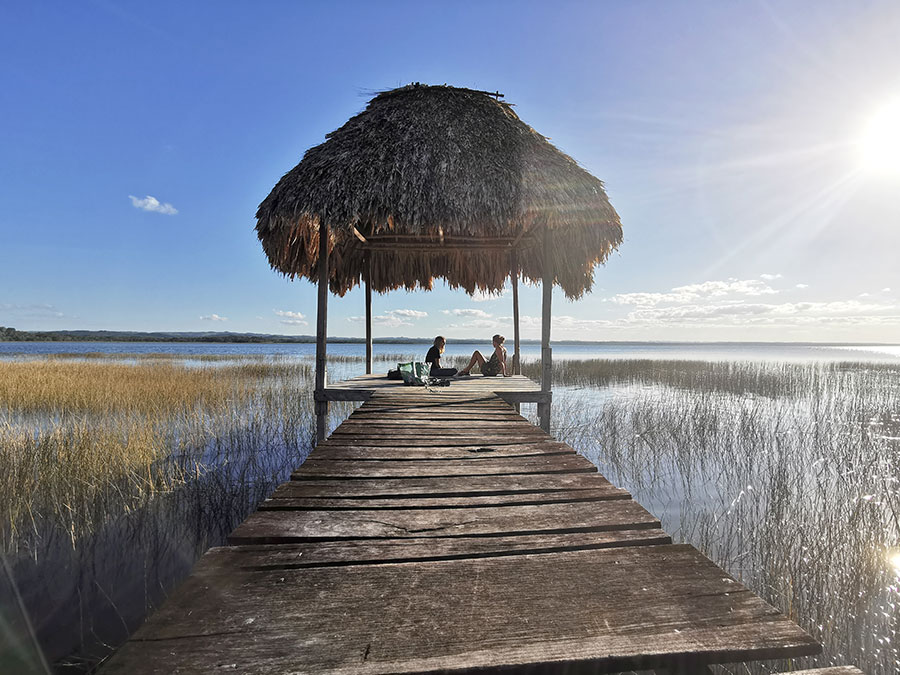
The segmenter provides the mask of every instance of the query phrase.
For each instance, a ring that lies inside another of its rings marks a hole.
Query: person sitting
[[[506,361],[507,351],[503,345],[505,341],[505,337],[496,333],[492,339],[494,350],[489,359],[486,360],[482,354],[477,350],[473,354],[470,361],[467,366],[457,373],[460,376],[468,376],[472,367],[479,364],[482,375],[487,376],[495,376],[502,373],[504,377],[512,375],[507,369]]]
[[[446,342],[444,336],[437,336],[434,340],[433,346],[429,350],[425,358],[425,362],[431,364],[430,375],[433,377],[450,377],[455,376],[458,372],[456,368],[442,368],[440,363],[442,352],[443,354]]]

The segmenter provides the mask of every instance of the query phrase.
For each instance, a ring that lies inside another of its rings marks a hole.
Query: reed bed
[[[123,641],[208,547],[223,544],[226,536],[308,455],[314,431],[311,363],[291,358],[229,358],[189,364],[183,355],[142,358],[122,354],[86,359],[79,357],[0,361],[0,554],[4,554],[36,633],[18,637],[38,640],[56,670],[87,672]],[[352,404],[333,404],[328,425],[334,427],[352,411]],[[10,607],[11,587],[0,586],[0,605]],[[0,671],[8,660],[11,641],[0,645]]]
[[[900,367],[896,364],[597,360],[555,362],[554,434],[586,455],[614,482],[630,490],[679,539],[693,544],[825,643],[825,656],[788,663],[720,668],[723,673],[756,673],[850,662],[875,675],[900,671],[895,640],[899,620],[900,570],[890,561],[900,548]],[[308,454],[313,434],[313,358],[287,357],[105,354],[101,357],[79,355],[0,363],[0,504],[2,540],[46,650],[58,664],[86,671],[127,635],[209,546],[216,545]],[[330,355],[330,380],[360,375],[363,355]],[[409,353],[375,355],[376,372],[413,358]],[[333,403],[328,426],[335,427],[353,408]],[[539,378],[540,362],[525,361],[523,373]],[[464,366],[464,357],[445,357],[446,365]],[[123,590],[141,586],[137,600]],[[60,576],[59,568],[79,571]]]
[[[66,532],[73,543],[118,512],[127,512],[143,505],[157,492],[173,490],[219,466],[234,462],[233,453],[249,456],[248,446],[257,449],[264,443],[291,448],[294,462],[299,463],[310,445],[310,421],[311,395],[306,385],[312,376],[310,364],[251,360],[208,367],[191,367],[164,360],[153,363],[92,362],[45,359],[0,362],[0,514],[0,544],[5,551],[39,547],[38,539],[49,529]]]
[[[872,675],[900,672],[900,656],[894,642],[899,624],[900,570],[894,557],[900,541],[900,385],[897,364],[601,362],[589,368],[569,363],[553,368],[556,379],[581,387],[592,378],[605,380],[611,389],[572,388],[556,393],[555,434],[587,455],[613,482],[629,489],[679,540],[691,543],[805,628],[826,646],[824,656],[787,663],[720,668],[727,673],[767,673],[799,667],[854,663]]]

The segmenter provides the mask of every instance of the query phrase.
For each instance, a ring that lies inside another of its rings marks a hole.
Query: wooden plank
[[[534,426],[530,429],[522,428],[514,428],[505,433],[502,427],[491,429],[472,429],[450,428],[430,429],[423,425],[422,429],[401,429],[363,425],[345,423],[333,431],[332,436],[354,436],[361,439],[370,438],[383,438],[387,436],[401,439],[405,441],[413,441],[421,439],[431,442],[435,440],[458,441],[465,438],[471,438],[475,441],[483,440],[487,442],[498,441],[508,437],[514,437],[519,442],[535,442],[550,440],[549,436]]]
[[[353,424],[344,423],[330,435],[336,439],[350,437],[361,440],[390,438],[399,443],[408,442],[413,445],[419,439],[446,441],[450,444],[459,444],[460,440],[468,439],[474,443],[483,442],[487,444],[514,439],[516,443],[531,442],[538,442],[551,439],[547,435],[533,426],[534,431],[512,428],[505,434],[502,427],[491,429],[429,429],[425,426],[421,429],[410,428],[406,429],[374,426],[370,428]]]
[[[493,495],[507,495],[521,493],[552,493],[562,491],[600,489],[611,484],[599,473],[567,473],[563,474],[520,474],[505,476],[500,480],[495,476],[479,476],[384,479],[330,480],[297,481],[307,498],[374,498],[469,497]]]
[[[563,454],[572,455],[577,454],[571,447],[560,443],[550,442],[496,446],[486,446],[480,443],[469,445],[435,447],[394,444],[393,446],[381,447],[342,442],[338,439],[330,439],[319,444],[311,456],[317,459],[370,460],[376,459],[385,460],[416,460],[420,459],[443,460],[463,460],[478,457],[522,457]]]
[[[265,510],[252,513],[228,538],[229,544],[270,544],[320,540],[414,537],[490,536],[550,532],[600,531],[657,528],[661,525],[656,518],[633,500],[606,500],[608,501],[516,506],[410,510],[283,511]]]
[[[456,461],[424,460],[371,461],[357,462],[324,459],[320,460],[311,455],[292,475],[292,479],[297,480],[328,478],[356,479],[361,478],[400,478],[454,476],[498,476],[540,473],[585,473],[596,472],[597,468],[589,460],[579,455],[551,455],[516,458],[476,458]]]
[[[488,670],[494,668],[540,668],[542,673],[604,672],[661,667],[689,658],[697,662],[725,662],[818,654],[820,648],[805,632],[689,547],[670,545],[414,563],[292,569],[254,569],[235,565],[233,550],[204,557],[191,576],[106,665],[106,673],[236,672],[245,673],[317,672],[335,675]]]
[[[593,550],[626,546],[652,546],[670,544],[672,539],[661,528],[600,532],[551,533],[490,537],[415,538],[321,541],[290,544],[267,544],[214,548],[206,555],[226,554],[236,567],[252,569],[293,569],[316,567],[434,561],[530,554],[547,554],[564,551]]]
[[[381,509],[464,508],[478,506],[502,506],[578,502],[591,502],[612,499],[628,499],[632,496],[627,491],[611,486],[588,490],[577,490],[546,493],[517,493],[509,495],[491,495],[456,497],[398,497],[388,498],[308,497],[305,493],[306,484],[298,480],[281,485],[271,497],[260,504],[258,509],[279,510],[336,510]]]
[[[782,673],[779,675],[864,675],[863,671],[853,666],[834,666],[822,668],[795,671],[791,671],[788,673]]]
[[[358,389],[360,390],[342,389],[336,389],[331,386],[322,391],[324,398],[329,401],[338,401],[353,402],[368,401],[374,392],[371,390]]]
[[[359,434],[375,436],[389,434],[406,437],[466,436],[489,437],[507,434],[541,440],[546,439],[548,435],[526,421],[482,420],[463,422],[454,419],[422,421],[414,425],[408,421],[404,424],[398,424],[393,420],[382,421],[353,419],[352,417],[345,420],[332,434]]]
[[[456,402],[444,400],[422,399],[422,397],[400,401],[387,401],[383,398],[371,399],[358,409],[360,412],[375,411],[401,414],[414,411],[419,412],[439,413],[443,412],[484,413],[488,412],[501,413],[511,413],[510,406],[495,396],[488,400],[475,400],[467,398]]]
[[[504,438],[496,436],[486,438],[475,436],[460,436],[454,437],[442,436],[433,438],[427,437],[404,440],[403,443],[413,447],[447,448],[456,447],[490,447],[499,448],[505,446],[516,446],[533,442],[533,437],[514,437]],[[371,437],[361,434],[342,434],[337,437],[329,437],[346,445],[364,445],[368,447],[398,447],[398,439],[388,434],[381,436]],[[542,440],[547,441],[551,439],[545,436]]]
[[[394,412],[386,410],[374,411],[361,407],[352,413],[348,420],[361,421],[373,421],[385,424],[409,424],[413,421],[426,423],[434,421],[453,421],[461,423],[480,421],[509,422],[520,422],[529,423],[526,419],[512,410],[508,411],[482,411],[478,410],[468,411],[460,411],[452,409],[444,411],[414,411]]]

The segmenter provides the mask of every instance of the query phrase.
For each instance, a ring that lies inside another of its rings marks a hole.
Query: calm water
[[[767,361],[900,361],[900,345],[845,345],[786,343],[677,343],[655,342],[604,342],[575,344],[553,344],[554,359],[679,359],[725,361],[744,360]],[[0,342],[0,357],[70,353],[77,354],[91,353],[130,354],[162,353],[178,355],[238,355],[279,356],[303,358],[315,356],[315,344],[160,343],[116,342]],[[375,358],[384,354],[425,354],[429,344],[386,343],[373,345]],[[483,343],[449,343],[445,351],[446,356],[469,355],[476,349],[486,352],[492,348],[487,338]],[[338,356],[361,356],[365,354],[364,344],[333,344],[328,346],[328,354]],[[540,346],[535,344],[523,344],[522,359],[540,359]],[[512,352],[512,339],[507,339],[507,347]]]
[[[812,544],[793,552],[782,545],[799,525],[814,535],[825,513],[830,519],[821,525],[836,537],[836,524],[890,502],[900,480],[894,459],[900,455],[893,437],[900,436],[900,410],[895,410],[897,378],[889,371],[880,379],[877,397],[866,365],[841,375],[834,402],[850,392],[845,409],[834,403],[820,411],[818,399],[678,388],[660,384],[599,387],[559,387],[554,398],[555,414],[554,433],[572,444],[658,516],[677,539],[693,542],[721,561],[731,572],[773,591],[768,597],[777,604],[784,574],[770,568],[796,564],[787,577],[811,576],[807,563]],[[138,626],[147,611],[158,605],[208,547],[218,545],[268,491],[284,479],[309,448],[301,439],[260,467],[252,466],[252,479],[235,485],[226,470],[213,469],[179,493],[165,495],[143,510],[113,519],[74,549],[63,535],[45,538],[41,550],[9,561],[0,574],[0,622],[21,636],[29,632],[8,577],[16,580],[44,650],[57,669],[83,672]],[[899,345],[835,345],[736,343],[603,343],[553,346],[555,360],[634,359],[806,364],[843,362],[900,364]],[[865,586],[846,588],[824,581],[810,585],[806,593],[817,597],[803,611],[825,608],[814,620],[840,634],[859,633],[861,638],[836,657],[841,662],[859,663],[895,638],[900,572],[885,571],[884,559]],[[312,344],[105,343],[0,343],[0,359],[57,354],[170,354],[183,356],[187,363],[202,355],[276,357],[309,361],[316,353]],[[892,525],[879,522],[854,528],[869,538],[853,549],[838,538],[814,554],[820,560],[838,549],[822,577],[861,577],[862,552],[899,544]],[[428,344],[375,344],[376,373],[399,355],[424,356]],[[815,479],[825,492],[800,497],[779,486],[773,477],[790,476],[791,490]],[[357,360],[328,366],[332,381],[361,374],[365,367]],[[12,672],[41,672],[38,654],[20,643],[21,661]],[[331,344],[329,355],[359,358],[366,352],[363,344]],[[488,342],[447,345],[447,357],[491,349]],[[255,461],[266,454],[257,449],[260,433],[244,430],[243,445]],[[869,662],[869,672],[889,673],[892,655],[882,654]],[[784,525],[776,529],[769,521],[770,504],[783,500]],[[848,626],[833,618],[850,612],[872,615]],[[539,345],[523,345],[523,360],[539,360]],[[0,672],[4,672],[3,654],[6,629],[0,629]],[[333,427],[350,410],[334,410]],[[864,598],[848,609],[843,596]],[[767,424],[773,418],[785,419],[789,426]],[[739,440],[749,427],[751,443]],[[309,389],[311,382],[297,382],[298,389]]]

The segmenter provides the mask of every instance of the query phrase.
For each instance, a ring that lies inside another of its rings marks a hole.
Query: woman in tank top
[[[492,339],[494,350],[489,359],[485,359],[483,355],[477,350],[473,353],[470,361],[466,367],[459,371],[458,376],[468,376],[472,367],[479,364],[482,375],[487,376],[495,376],[502,373],[504,377],[512,375],[507,369],[506,361],[507,355],[507,350],[503,345],[505,341],[505,337],[496,333]]]

